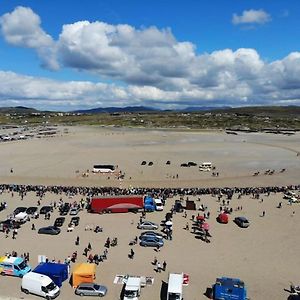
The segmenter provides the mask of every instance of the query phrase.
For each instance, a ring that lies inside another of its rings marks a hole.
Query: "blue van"
[[[32,269],[27,265],[23,258],[19,257],[11,257],[3,256],[1,257],[0,258],[0,274],[3,275],[7,275],[19,277],[21,278]]]

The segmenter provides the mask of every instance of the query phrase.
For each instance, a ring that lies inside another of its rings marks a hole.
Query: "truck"
[[[46,298],[47,300],[54,299],[60,294],[60,290],[58,286],[55,285],[55,284],[48,276],[33,272],[29,272],[22,278],[21,289],[21,291],[25,293],[26,294],[33,294]]]
[[[20,257],[7,256],[3,256],[1,257],[0,258],[0,274],[3,275],[7,275],[14,276],[22,278],[25,274],[31,271],[31,267],[27,265],[27,264],[24,259]]]
[[[92,198],[89,209],[88,208],[89,212],[94,213],[116,213],[131,212],[135,212],[143,210],[150,211],[155,211],[155,205],[153,199],[151,197],[147,196],[146,197],[139,195],[125,195],[123,196],[118,196],[98,197]],[[151,203],[150,198],[152,199]]]
[[[247,290],[243,281],[239,279],[235,278],[222,277],[216,279],[216,283],[214,284],[212,288],[213,292],[213,299],[216,300],[247,300]]]
[[[124,295],[123,299],[126,300],[138,300],[141,293],[141,277],[129,276],[125,285],[124,291]]]
[[[167,296],[167,300],[182,300],[183,298],[183,273],[170,273],[169,276],[168,285]]]

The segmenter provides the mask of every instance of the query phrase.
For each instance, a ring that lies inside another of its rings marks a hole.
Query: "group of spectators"
[[[57,186],[35,185],[2,184],[0,184],[0,191],[10,191],[12,194],[17,193],[23,198],[27,192],[35,192],[38,197],[42,198],[48,192],[58,195],[64,194],[67,196],[81,195],[88,198],[101,195],[105,196],[126,195],[156,195],[166,199],[175,196],[197,196],[209,194],[216,195],[226,195],[229,200],[235,192],[241,195],[254,195],[276,192],[285,192],[289,190],[300,190],[300,185],[278,186],[256,187],[239,187],[205,188],[201,187],[189,188],[129,188],[107,187],[89,187],[67,186]]]

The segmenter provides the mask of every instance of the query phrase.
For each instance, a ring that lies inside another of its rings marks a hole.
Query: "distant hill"
[[[147,107],[141,106],[129,106],[127,107],[115,107],[97,108],[82,110],[77,110],[72,112],[77,113],[92,114],[103,113],[108,113],[135,112],[153,112],[158,110]]]
[[[33,108],[30,108],[22,106],[17,106],[15,107],[0,107],[0,113],[5,114],[9,113],[11,114],[15,113],[24,114],[29,114],[35,112],[39,112],[39,111]]]
[[[208,111],[223,110],[230,109],[233,107],[229,106],[213,107],[200,106],[192,107],[194,106],[190,106],[178,111],[190,112],[203,111]]]

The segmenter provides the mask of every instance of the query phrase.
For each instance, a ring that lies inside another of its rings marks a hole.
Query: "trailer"
[[[247,300],[247,290],[243,281],[239,280],[241,279],[233,278],[222,277],[216,279],[216,283],[213,286],[213,299],[216,300]]]
[[[92,198],[89,210],[89,212],[94,213],[117,213],[132,212],[136,212],[144,210],[153,211],[155,210],[155,205],[153,200],[152,203],[149,199],[149,196],[145,197],[141,195],[126,195],[122,196],[118,196],[98,197]]]

